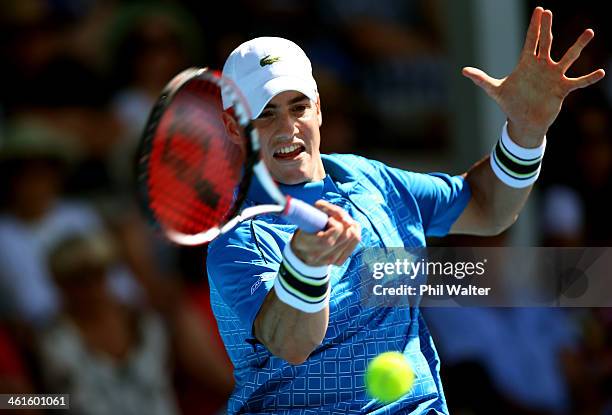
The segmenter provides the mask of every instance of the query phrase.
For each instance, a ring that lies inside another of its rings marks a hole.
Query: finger
[[[321,236],[317,235],[317,241],[314,242],[318,244],[323,243],[327,250],[331,249],[336,244],[338,239],[342,234],[344,230],[344,225],[339,221],[333,217],[329,217],[328,226],[324,232],[323,230]]]
[[[579,37],[576,41],[567,51],[564,55],[559,62],[559,64],[564,72],[577,60],[585,46],[592,40],[594,36],[594,32],[590,29],[586,29]]]
[[[328,255],[334,248],[345,227],[338,221],[331,216],[328,221],[328,225],[324,231],[320,231],[315,234],[306,233],[298,229],[295,233],[291,242],[291,246],[295,254],[306,263],[312,265],[318,265],[318,259]]]
[[[315,206],[330,216],[338,217],[339,218],[343,216],[344,210],[341,208],[335,205],[324,200],[319,200],[315,202]]]
[[[354,233],[354,236],[349,239],[348,242],[342,252],[339,254],[334,263],[335,265],[340,266],[352,255],[355,249],[361,240],[360,234]]]
[[[343,241],[343,248],[337,255],[333,260],[333,263],[338,266],[343,264],[346,260],[353,252],[355,248],[361,240],[361,225],[355,221],[354,224],[347,228],[345,233],[342,237]]]
[[[567,78],[570,82],[569,92],[592,85],[600,80],[605,77],[605,72],[602,68],[582,77],[574,78]]]
[[[333,217],[340,221],[344,223],[348,226],[353,220],[347,212],[343,209],[324,200],[320,200],[315,203],[315,206],[331,217]]]
[[[324,256],[320,258],[320,261],[326,263],[326,264],[341,265],[340,259],[343,255],[347,247],[351,240],[351,228],[346,228],[344,232],[338,239],[333,251],[329,252]]]
[[[360,231],[360,226],[356,225],[346,229],[342,236],[338,240],[335,250],[322,260],[323,262],[339,266],[343,264],[353,252],[355,248],[361,240]]]
[[[294,234],[290,242],[291,246],[291,249],[298,258],[306,264],[314,266],[320,265],[314,261],[317,259],[317,253],[313,251],[313,246],[317,247],[315,235],[308,233],[302,232],[299,228]]]
[[[552,12],[549,10],[545,10],[542,14],[541,20],[541,24],[539,42],[539,51],[538,56],[542,58],[550,58],[550,53],[552,42]]]
[[[498,79],[491,77],[483,71],[479,69],[471,67],[463,67],[462,74],[466,77],[472,80],[475,84],[481,88],[490,96],[494,98],[496,95],[496,88],[500,85],[501,81]]]
[[[331,265],[342,266],[350,256],[356,247],[357,243],[351,241],[344,244],[342,248],[334,255],[329,257],[325,262],[331,264]]]
[[[540,29],[542,13],[545,10],[541,7],[536,7],[532,14],[529,26],[527,31],[524,45],[523,49],[523,53],[531,55],[535,55],[537,48],[538,39],[540,35]]]
[[[328,223],[328,228],[322,233],[317,235],[317,239],[309,241],[311,242],[309,252],[311,253],[311,257],[315,263],[325,265],[330,263],[323,260],[327,258],[339,249],[338,246],[343,244],[342,236],[345,230],[345,226],[331,216]]]

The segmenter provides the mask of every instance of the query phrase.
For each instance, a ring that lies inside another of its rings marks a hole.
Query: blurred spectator
[[[25,357],[19,347],[19,343],[15,338],[9,326],[0,323],[0,393],[17,394],[30,394],[35,392]],[[15,413],[20,413],[23,415],[31,415],[40,414],[39,410],[21,410],[7,411],[8,414]]]
[[[47,64],[64,51],[68,50],[65,33],[66,18],[53,12],[47,1],[39,0],[34,0],[27,2],[15,0],[8,0],[0,3],[0,24],[2,24],[3,35],[0,39],[0,47],[9,65],[1,65],[0,70],[0,83],[3,93],[3,101],[12,105],[24,103],[34,97],[35,90],[29,87],[30,83],[42,74]]]
[[[554,185],[543,191],[542,216],[542,246],[560,247],[583,246],[584,242],[584,230],[585,216],[583,202],[580,196],[574,190],[567,186],[559,185]]]
[[[443,382],[451,413],[488,414],[493,410],[496,414],[531,415],[575,414],[573,396],[575,382],[581,380],[581,372],[571,369],[579,364],[580,329],[572,314],[562,309],[542,307],[478,307],[459,306],[452,308],[434,307],[423,309],[424,316],[430,328],[441,357]],[[515,264],[493,261],[503,265],[503,269],[487,269],[487,275],[501,277],[490,280],[490,284],[499,282],[507,304],[520,303],[538,283],[522,282],[516,275]],[[449,246],[506,246],[508,232],[487,238],[456,235],[445,239]],[[582,379],[585,384],[593,384]]]
[[[488,414],[495,408],[495,414],[569,414],[571,407],[571,397],[563,364],[566,354],[577,347],[577,328],[563,310],[548,308],[464,308],[451,309],[433,308],[426,310],[425,314],[437,344],[445,368],[442,373],[451,411],[471,410],[473,414]]]
[[[46,258],[49,247],[59,238],[68,233],[92,231],[102,226],[101,219],[94,210],[84,204],[66,200],[61,197],[63,181],[74,152],[62,135],[45,125],[28,124],[16,126],[8,133],[0,150],[1,189],[0,234],[0,294],[3,298],[3,313],[6,317],[21,319],[35,326],[41,325],[53,318],[59,307],[57,292],[48,273]],[[110,282],[114,292],[126,301],[135,299],[138,290],[126,269],[119,267],[111,271]]]
[[[108,25],[107,45],[110,81],[114,92],[110,102],[110,109],[115,120],[119,123],[120,129],[117,133],[117,139],[109,155],[110,171],[119,190],[126,192],[133,192],[133,163],[138,141],[153,105],[166,83],[182,70],[190,66],[203,66],[199,60],[202,38],[194,18],[185,12],[179,5],[160,2],[135,2],[125,4],[118,8],[113,20]]]
[[[114,113],[120,120],[128,139],[139,138],[153,104],[164,86],[174,75],[191,65],[195,65],[199,54],[200,33],[192,17],[176,6],[171,7],[160,3],[136,3],[119,9],[117,17],[109,28],[112,59],[112,68],[113,82],[118,90],[112,104]]]
[[[561,142],[559,146],[551,146],[551,153],[544,171],[544,184],[548,183],[549,187],[559,185],[564,186],[578,197],[579,201],[571,202],[574,204],[579,203],[583,212],[584,227],[583,242],[584,246],[609,246],[612,241],[612,219],[608,213],[606,205],[601,203],[601,195],[612,191],[612,126],[611,117],[612,109],[599,91],[585,91],[578,98],[573,100],[559,126],[552,125],[550,137],[558,137]],[[567,203],[567,197],[563,197]]]
[[[321,153],[345,153],[354,152],[355,148],[358,144],[358,123],[354,122],[351,117],[351,107],[354,103],[351,97],[350,92],[336,76],[336,74],[324,65],[320,65],[316,71],[317,81],[321,96],[323,122],[321,126],[321,136],[325,137],[321,142]]]
[[[118,125],[105,109],[111,93],[103,72],[104,55],[101,46],[103,40],[102,31],[113,9],[114,2],[104,2],[93,0],[84,2],[71,0],[58,2],[42,0],[34,0],[26,3],[12,0],[3,3],[6,36],[2,38],[2,51],[10,65],[2,65],[0,80],[3,92],[3,106],[9,120],[29,122],[33,119],[51,126],[76,142],[83,150],[78,173],[68,185],[71,191],[91,194],[113,191],[106,163],[111,150],[118,137]]]
[[[183,413],[192,415],[206,415],[215,413],[225,406],[233,385],[231,365],[220,339],[212,313],[208,296],[208,286],[202,282],[202,249],[184,250],[188,257],[181,268],[182,277],[192,281],[182,286],[160,274],[157,258],[151,248],[142,221],[133,218],[116,229],[123,256],[135,274],[147,294],[149,302],[166,321],[171,338],[175,368],[175,382],[179,404]],[[208,398],[202,400],[203,395]]]
[[[340,0],[320,0],[318,6],[322,20],[343,33],[350,47],[356,73],[357,86],[363,97],[364,112],[376,115],[369,126],[368,132],[362,135],[365,145],[372,145],[371,135],[376,134],[376,148],[386,145],[395,149],[399,147],[424,147],[439,150],[447,133],[444,129],[447,111],[447,66],[443,44],[444,30],[437,1],[360,0],[348,2]]]
[[[612,220],[605,205],[602,204],[601,195],[606,194],[612,191],[612,130],[611,111],[605,107],[593,104],[583,108],[577,117],[578,125],[578,136],[580,140],[576,154],[579,170],[576,176],[577,182],[576,187],[585,202],[586,209],[586,243],[590,245],[609,246],[612,242]]]
[[[106,109],[109,95],[108,88],[100,74],[87,64],[73,57],[62,55],[54,58],[43,67],[35,78],[26,82],[20,92],[22,101],[14,100],[9,102],[9,120],[20,125],[35,123],[42,124],[63,136],[63,141],[68,141],[80,150],[80,156],[68,179],[67,188],[72,194],[86,195],[92,197],[107,196],[113,193],[115,185],[109,171],[108,160],[118,140],[120,129]]]
[[[60,319],[41,336],[41,363],[49,392],[71,394],[71,408],[81,414],[157,414],[164,415],[178,413],[170,382],[168,335],[160,318],[146,309],[127,308],[108,293],[106,281],[108,271],[116,259],[112,244],[106,235],[89,233],[68,236],[56,243],[50,251],[49,260],[51,272],[64,300]]]
[[[59,294],[49,274],[46,258],[51,247],[68,235],[85,234],[105,228],[98,213],[85,203],[65,200],[61,195],[64,173],[68,170],[70,154],[63,151],[67,144],[63,138],[47,126],[30,124],[16,128],[6,138],[0,150],[0,167],[2,171],[2,211],[0,218],[0,301],[2,317],[24,322],[36,328],[48,325],[57,315],[63,300],[74,305],[64,286]],[[145,231],[141,220],[130,211],[125,211],[112,222],[113,228],[119,238],[116,248],[122,259],[111,264],[96,286],[109,284],[115,302],[152,305],[166,318],[173,352],[171,356],[181,373],[179,394],[183,400],[190,393],[191,407],[203,412],[186,412],[191,413],[212,413],[223,405],[232,387],[231,370],[215,329],[206,318],[206,304],[200,308],[190,293],[184,294],[174,281],[169,281],[159,265],[161,259],[151,251],[150,234]],[[79,298],[85,292],[81,288],[70,291]],[[210,394],[205,403],[200,400],[202,392]],[[151,332],[158,330],[156,322]]]
[[[137,143],[153,105],[165,84],[176,74],[189,66],[200,65],[203,38],[195,20],[178,5],[166,3],[135,2],[118,8],[116,17],[109,28],[112,82],[117,91],[112,100],[112,110],[122,129],[112,155],[113,175],[124,190],[133,191],[133,160]],[[219,339],[208,301],[201,301],[208,293],[208,286],[200,284],[190,284],[169,296],[168,287],[158,287],[160,280],[152,277],[160,271],[150,266],[145,258],[155,259],[157,263],[165,262],[169,272],[182,272],[176,261],[186,258],[184,251],[160,243],[128,217],[120,229],[127,255],[137,261],[131,261],[152,302],[165,318],[170,330],[176,368],[175,378],[178,402],[182,411],[189,414],[211,414],[224,406],[233,385],[230,363]],[[191,266],[196,266],[198,271],[193,279],[202,282],[205,278],[201,249],[197,258],[190,257]],[[151,252],[143,252],[142,246],[151,245],[150,241],[143,240],[143,235],[147,235],[155,246]],[[160,257],[167,257],[166,261],[160,261]],[[208,396],[203,402],[202,394]]]

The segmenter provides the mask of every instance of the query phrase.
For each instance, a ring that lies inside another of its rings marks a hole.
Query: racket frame
[[[158,231],[162,233],[171,241],[179,245],[194,246],[206,244],[221,234],[226,233],[243,221],[262,214],[282,214],[287,208],[290,198],[283,195],[260,157],[260,145],[258,133],[251,123],[251,115],[244,98],[235,84],[230,80],[222,76],[220,72],[206,68],[188,68],[177,75],[165,86],[151,111],[139,145],[136,167],[137,190],[141,207],[150,224]],[[195,80],[201,80],[214,83],[232,103],[231,107],[234,113],[234,117],[244,132],[246,154],[245,159],[244,176],[236,193],[236,200],[223,218],[233,218],[217,226],[196,234],[187,234],[163,227],[156,218],[155,214],[150,205],[150,199],[148,190],[149,168],[148,162],[150,157],[155,133],[166,110],[170,106],[177,95],[189,82]],[[238,213],[245,200],[254,174],[264,189],[276,204],[259,205],[247,208]]]

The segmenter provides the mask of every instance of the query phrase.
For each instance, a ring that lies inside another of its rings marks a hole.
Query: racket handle
[[[314,233],[324,229],[326,227],[328,220],[328,216],[320,210],[298,199],[287,197],[286,205],[282,215],[289,222],[296,225],[305,232],[310,233]]]

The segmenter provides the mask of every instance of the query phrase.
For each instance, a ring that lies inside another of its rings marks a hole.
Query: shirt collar
[[[324,167],[327,174],[323,180],[315,182],[311,182],[294,185],[288,185],[280,184],[279,187],[282,193],[302,200],[311,204],[320,199],[324,192],[335,190],[334,181],[342,183],[351,182],[357,180],[352,169],[332,155],[321,154]],[[275,203],[267,194],[255,176],[254,175],[247,196],[247,200],[258,204]]]

